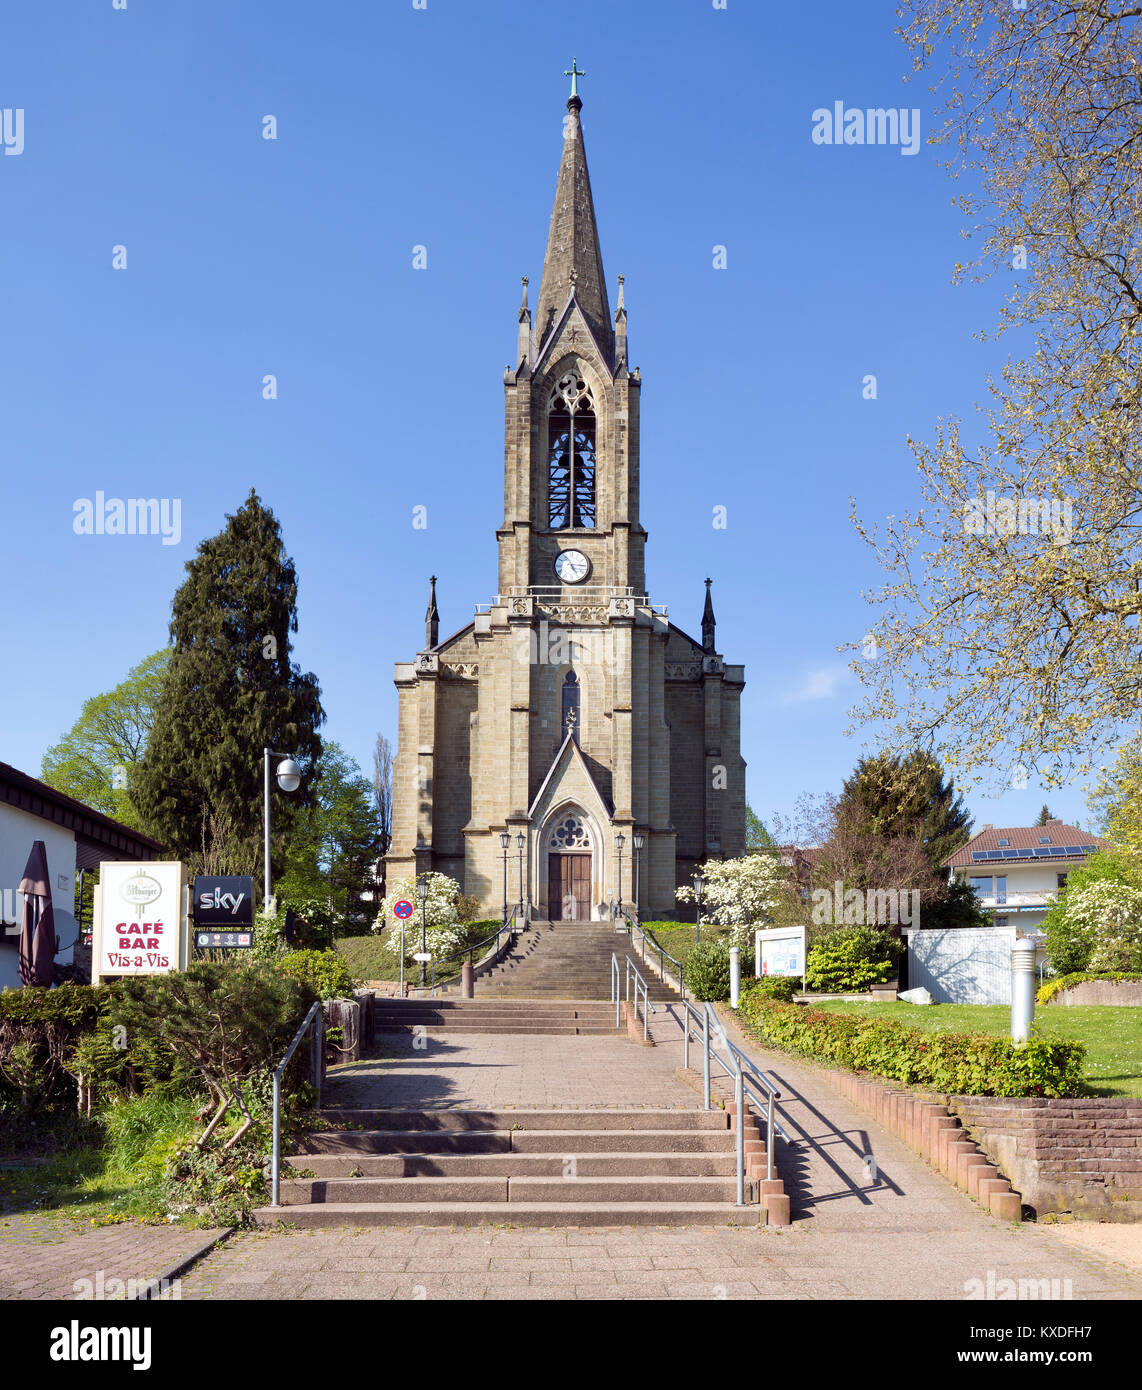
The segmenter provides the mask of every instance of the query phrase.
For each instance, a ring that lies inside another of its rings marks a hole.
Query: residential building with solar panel
[[[956,852],[943,861],[952,876],[968,880],[996,927],[1013,926],[1024,933],[1036,931],[1071,870],[1085,863],[1090,855],[1108,847],[1108,842],[1054,818],[1041,826],[1002,829],[987,825]]]

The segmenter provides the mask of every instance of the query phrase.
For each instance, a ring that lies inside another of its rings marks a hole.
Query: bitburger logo
[[[156,900],[162,894],[162,886],[156,879],[143,873],[139,873],[124,881],[120,889],[120,895],[130,906],[144,906]]]

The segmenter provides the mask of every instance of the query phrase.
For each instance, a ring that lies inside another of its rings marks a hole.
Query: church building
[[[675,891],[706,860],[741,855],[745,847],[745,765],[740,753],[740,703],[745,667],[727,664],[717,650],[709,579],[698,641],[673,624],[648,592],[645,562],[647,535],[640,518],[640,372],[630,367],[623,276],[618,277],[616,310],[611,314],[580,121],[575,66],[540,288],[533,318],[525,276],[514,369],[505,371],[504,520],[499,530],[497,594],[462,629],[440,640],[435,579],[431,583],[424,646],[412,662],[396,664],[400,726],[393,778],[393,840],[387,863],[388,882],[433,870],[452,876],[495,917],[505,902],[541,920],[599,920],[621,903],[649,920],[675,915]]]

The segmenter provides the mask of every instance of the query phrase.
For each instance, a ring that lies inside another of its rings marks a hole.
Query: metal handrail
[[[634,1016],[637,1023],[639,1009],[638,1004],[639,992],[641,988],[643,1004],[644,1042],[648,1040],[648,1027],[649,1013],[657,1012],[654,1005],[650,1003],[646,982],[628,955],[626,959],[626,1000],[631,1001],[631,979],[632,973],[634,978]]]
[[[639,944],[634,937],[636,931],[641,938],[641,947],[640,954],[644,962],[646,961],[646,947],[648,943],[659,958],[659,968],[660,978],[666,983],[664,962],[669,961],[675,968],[677,972],[679,995],[685,1000],[686,994],[682,963],[664,950],[654,937],[648,934],[630,912],[624,909],[628,925],[628,931],[632,944],[637,949]]]
[[[433,958],[431,972],[430,994],[435,992],[437,963],[442,966],[458,962],[462,964],[465,958],[472,963],[475,952],[484,948],[494,941],[498,950],[501,937],[506,933],[513,935],[516,931],[516,912],[514,908],[507,921],[494,932],[482,941],[466,948],[458,954],[452,957],[445,958],[438,962]]]
[[[621,1013],[620,978],[620,972],[616,953],[612,952],[611,961],[611,978],[612,1000],[615,1006],[615,1027],[619,1028]]]
[[[735,1101],[738,1120],[736,1148],[738,1205],[745,1205],[744,1117],[747,1096],[766,1117],[766,1134],[767,1180],[773,1180],[774,1135],[778,1134],[788,1143],[792,1142],[789,1135],[775,1118],[775,1104],[781,1093],[758,1066],[729,1040],[724,1028],[708,1002],[700,1009],[688,1001],[682,1001],[684,1069],[688,1069],[692,1019],[700,1020],[703,1052],[703,1084],[704,1108],[710,1110],[711,1062],[716,1062],[734,1083]],[[726,1053],[724,1059],[711,1046],[711,1031],[717,1036]]]
[[[311,1025],[315,1025],[312,1066],[316,1097],[316,1108],[320,1110],[321,1098],[321,1083],[323,1055],[324,1009],[323,1002],[319,1000],[312,1005],[273,1075],[272,1158],[272,1207],[280,1207],[281,1121],[281,1082],[286,1067]]]

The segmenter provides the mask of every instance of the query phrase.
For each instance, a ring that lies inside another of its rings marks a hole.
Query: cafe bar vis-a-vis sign
[[[92,961],[93,984],[109,977],[157,974],[186,969],[189,943],[188,923],[189,897],[182,862],[101,862],[100,882],[96,885]]]

